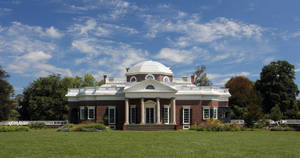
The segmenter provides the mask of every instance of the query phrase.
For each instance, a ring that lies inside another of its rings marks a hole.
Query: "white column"
[[[172,124],[176,124],[176,102],[175,98],[172,98]]]
[[[156,108],[157,122],[155,123],[160,124],[161,124],[160,117],[160,99],[158,98],[156,98],[156,103],[157,107]]]
[[[144,110],[144,98],[141,98],[141,124],[145,124]]]
[[[129,100],[127,99],[125,99],[125,123],[126,125],[129,124]]]

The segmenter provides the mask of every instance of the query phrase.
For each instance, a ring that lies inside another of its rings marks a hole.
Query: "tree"
[[[243,119],[246,115],[247,117],[246,112],[253,114],[255,110],[258,113],[260,113],[261,103],[262,99],[260,95],[256,90],[254,87],[254,83],[249,80],[248,78],[240,76],[236,76],[238,77],[232,77],[225,85],[226,88],[229,88],[229,93],[230,91],[231,96],[229,99],[229,108],[230,106],[232,111],[231,116],[234,119]],[[256,107],[257,108],[252,108],[252,107]]]
[[[283,116],[279,106],[278,105],[274,106],[271,110],[270,117],[273,121],[277,121],[282,119]]]
[[[47,77],[42,77],[34,81],[25,89],[23,93],[24,97],[20,103],[21,107],[20,110],[22,120],[63,120],[67,119],[67,112],[68,114],[67,105],[67,99],[65,96],[66,92],[66,85],[63,85],[60,75],[50,75]]]
[[[85,74],[83,83],[83,87],[89,87],[96,86],[96,81],[94,77],[90,74]]]
[[[6,80],[9,76],[2,68],[0,65],[0,121],[5,120],[6,120],[10,119],[13,113],[15,113],[15,105],[12,99],[10,98],[12,97],[14,93],[13,86],[9,84]]]
[[[264,113],[270,113],[272,108],[277,105],[279,106],[282,113],[285,118],[296,118],[297,112],[299,110],[297,105],[296,98],[299,92],[298,88],[294,81],[295,79],[295,75],[294,66],[286,61],[280,61],[272,62],[268,65],[264,66],[260,75],[260,79],[255,84],[256,89],[260,92],[263,97],[263,102],[262,102]]]
[[[261,117],[262,119],[263,114],[262,109],[260,105],[251,103],[246,106],[246,111],[245,109],[244,117],[245,125],[248,127],[252,128],[254,126],[255,122],[257,122]]]
[[[211,86],[212,84],[212,83],[208,78],[206,72],[205,74],[206,66],[202,65],[201,67],[197,66],[195,73],[194,71],[195,79],[195,85],[198,86]]]

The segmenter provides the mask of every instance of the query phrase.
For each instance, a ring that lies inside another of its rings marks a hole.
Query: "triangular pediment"
[[[167,85],[155,80],[145,80],[143,81],[138,83],[130,87],[125,88],[124,92],[126,93],[135,92],[159,92],[172,93],[176,93],[177,91],[176,89],[168,85]]]

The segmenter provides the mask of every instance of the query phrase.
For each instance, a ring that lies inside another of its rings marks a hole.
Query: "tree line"
[[[0,121],[7,120],[66,120],[68,116],[68,104],[67,99],[65,96],[67,92],[68,88],[76,88],[87,87],[100,86],[105,82],[102,80],[98,81],[90,74],[85,74],[84,77],[77,76],[73,77],[62,77],[58,74],[53,74],[46,77],[41,77],[31,83],[24,89],[23,93],[18,95],[14,96],[13,86],[8,83],[7,79],[9,76],[0,66]]]
[[[230,94],[232,95],[229,99],[229,106],[231,109],[231,119],[243,119],[248,126],[252,126],[256,121],[263,118],[275,120],[286,119],[300,119],[299,102],[296,97],[298,96],[299,92],[298,88],[294,81],[295,79],[295,70],[294,66],[286,61],[274,61],[268,65],[264,66],[260,74],[260,78],[254,82],[245,77],[241,76],[232,77],[224,86],[229,89]],[[99,86],[103,84],[104,80],[98,81],[90,74],[85,74],[84,77],[77,76],[73,77],[62,77],[57,74],[53,74],[46,77],[41,77],[31,83],[24,89],[23,94],[14,95],[13,86],[8,83],[7,78],[10,76],[0,67],[0,121],[5,120],[14,120],[18,119],[23,120],[63,120],[67,119],[68,110],[66,94],[68,88],[78,88],[90,86]],[[206,66],[196,67],[195,75],[195,85],[200,86],[209,86],[213,84],[207,77],[205,72]]]

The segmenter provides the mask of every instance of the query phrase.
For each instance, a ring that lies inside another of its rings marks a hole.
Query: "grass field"
[[[159,131],[149,132],[127,131],[91,132],[55,132],[55,130],[32,130],[28,132],[0,132],[0,158],[12,158],[14,157],[27,158],[73,157],[90,158],[88,157],[119,158],[151,157],[156,158],[160,157],[197,158],[293,158],[300,157],[300,132],[282,132],[260,131],[226,132],[208,132],[186,131]]]

